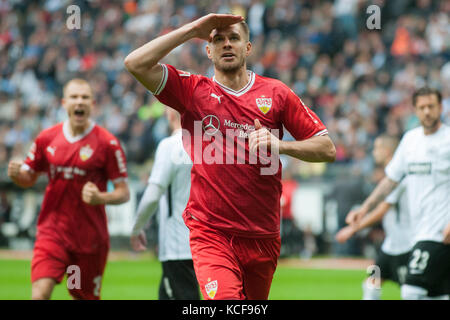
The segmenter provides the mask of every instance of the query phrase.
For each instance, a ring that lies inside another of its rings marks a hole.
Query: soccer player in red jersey
[[[31,267],[32,299],[50,299],[55,284],[61,282],[66,272],[71,274],[67,284],[69,292],[74,299],[100,299],[100,289],[103,272],[106,264],[109,247],[109,238],[105,208],[105,204],[120,204],[129,200],[129,193],[125,155],[117,139],[105,129],[95,124],[89,117],[94,104],[91,87],[84,79],[74,79],[65,84],[62,103],[68,114],[68,120],[42,131],[34,141],[25,161],[12,160],[8,167],[8,174],[14,183],[24,188],[32,187],[41,173],[46,173],[49,181],[45,193],[37,225],[37,232]],[[108,179],[114,184],[114,190],[110,192],[106,191]]]
[[[335,161],[335,147],[327,134],[327,130],[318,117],[282,82],[257,75],[246,68],[246,58],[250,55],[252,47],[247,26],[242,17],[228,14],[209,14],[155,39],[132,52],[125,58],[125,65],[132,74],[163,103],[180,112],[183,130],[183,143],[194,164],[191,173],[191,194],[183,216],[186,224],[190,230],[190,243],[196,274],[203,296],[207,299],[267,299],[280,251],[280,217],[281,169],[278,153],[313,162]],[[158,62],[176,47],[193,38],[207,40],[206,53],[214,65],[215,76],[211,79],[200,75],[195,75]],[[296,141],[282,141],[283,126],[295,137]],[[257,161],[251,161],[256,153],[260,155]],[[262,169],[273,169],[270,173]]]

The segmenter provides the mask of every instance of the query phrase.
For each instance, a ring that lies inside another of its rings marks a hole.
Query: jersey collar
[[[241,89],[237,91],[230,88],[222,84],[218,81],[216,79],[214,75],[213,77],[213,81],[217,83],[223,90],[229,94],[236,96],[238,96],[238,97],[244,94],[250,90],[253,85],[255,81],[255,76],[254,72],[247,70],[248,76],[249,76],[249,80],[247,84]]]
[[[93,129],[95,125],[95,122],[91,120],[90,122],[90,126],[88,128],[83,134],[75,136],[72,135],[70,131],[69,125],[70,125],[68,120],[65,120],[63,124],[63,133],[66,139],[69,143],[74,143],[81,140],[82,139],[90,133]]]

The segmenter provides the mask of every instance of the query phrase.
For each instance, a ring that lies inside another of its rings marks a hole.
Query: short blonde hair
[[[92,89],[89,83],[89,82],[84,79],[80,78],[75,78],[70,80],[64,85],[63,90],[63,96],[67,95],[66,94],[66,91],[69,85],[73,83],[83,85],[88,85],[92,92]]]

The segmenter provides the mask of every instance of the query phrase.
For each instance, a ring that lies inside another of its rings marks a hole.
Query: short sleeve
[[[393,157],[386,167],[385,170],[386,176],[390,179],[396,182],[400,182],[406,175],[407,173],[406,169],[407,167],[405,163],[406,161],[404,153],[405,153],[406,135],[401,141],[395,152]]]
[[[43,172],[47,170],[48,165],[45,156],[44,149],[45,147],[41,137],[39,135],[32,144],[28,152],[24,163],[27,167],[36,172]]]
[[[171,155],[170,140],[166,138],[158,145],[155,155],[155,159],[151,174],[148,181],[149,184],[154,184],[158,185],[164,189],[166,189],[172,180],[172,176],[175,170],[173,162],[171,160]]]
[[[119,182],[127,178],[128,174],[127,173],[127,167],[126,158],[123,150],[121,146],[119,141],[114,137],[108,141],[107,150],[107,155],[108,153],[106,167],[107,175],[108,179],[114,183]]]
[[[406,180],[404,180],[386,197],[385,201],[390,204],[393,205],[399,203],[401,197],[405,191],[405,185],[404,181]]]
[[[289,90],[285,102],[285,107],[283,111],[281,119],[284,126],[296,140],[304,140],[314,136],[329,134],[325,126],[314,112],[308,108],[296,94],[291,90]]]
[[[187,109],[192,96],[193,89],[196,81],[196,77],[188,72],[179,70],[172,66],[165,64],[161,64],[163,71],[163,75],[160,83],[156,90],[153,93],[158,100],[164,104],[175,109],[182,114]]]

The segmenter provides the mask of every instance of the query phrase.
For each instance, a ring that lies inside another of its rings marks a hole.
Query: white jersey
[[[384,200],[392,206],[383,218],[382,223],[385,234],[385,238],[382,245],[381,250],[387,254],[392,255],[398,255],[406,253],[411,250],[414,244],[413,242],[410,224],[410,218],[408,208],[408,199],[406,189],[406,185],[407,177],[391,192],[391,194]]]
[[[443,242],[443,230],[450,221],[450,127],[442,123],[440,129],[432,135],[425,135],[422,127],[412,129],[405,134],[391,161],[386,168],[386,176],[395,181],[400,181],[407,176],[407,192],[412,230],[414,237],[414,243],[427,240],[439,242]]]
[[[182,218],[182,214],[187,204],[190,192],[190,182],[192,162],[183,147],[181,129],[173,135],[162,140],[159,144],[156,152],[154,165],[150,176],[148,182],[159,186],[166,190],[165,194],[161,198],[159,202],[159,261],[192,259],[189,241],[189,230],[186,226]]]

